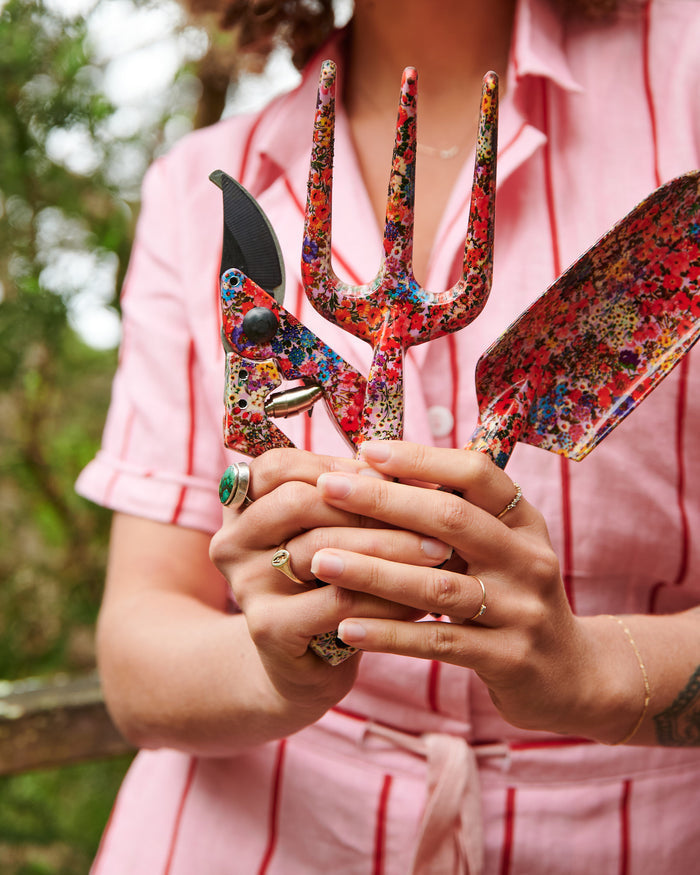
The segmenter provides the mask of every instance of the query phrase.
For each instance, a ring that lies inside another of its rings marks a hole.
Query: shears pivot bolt
[[[273,311],[265,307],[254,307],[245,314],[242,323],[242,331],[251,342],[256,343],[265,343],[270,341],[274,336],[279,326],[278,317]]]

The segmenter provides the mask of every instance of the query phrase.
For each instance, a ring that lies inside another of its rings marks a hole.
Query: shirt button
[[[437,438],[445,437],[452,432],[454,425],[454,418],[450,410],[443,406],[437,405],[429,408],[427,412],[430,430],[433,436]]]

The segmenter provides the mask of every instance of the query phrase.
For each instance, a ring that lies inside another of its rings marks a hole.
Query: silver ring
[[[522,499],[523,495],[521,487],[515,482],[513,484],[516,490],[515,496],[505,508],[499,513],[496,516],[497,519],[501,519],[507,512],[514,509]]]
[[[243,461],[228,466],[222,475],[219,486],[219,499],[224,506],[235,508],[244,503],[251,503],[247,496],[250,483],[250,470],[247,462]]]
[[[484,613],[486,609],[486,596],[485,587],[483,581],[478,577],[474,575],[470,575],[480,584],[482,593],[482,599],[480,607],[476,613],[470,618],[468,618],[467,622],[473,621],[481,617]]]
[[[293,581],[300,584],[304,585],[306,583],[296,576],[291,567],[291,557],[289,552],[286,548],[286,542],[282,542],[273,555],[271,561],[271,565],[280,571]]]

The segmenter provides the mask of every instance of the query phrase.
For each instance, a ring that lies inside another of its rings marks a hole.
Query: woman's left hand
[[[487,686],[495,705],[506,720],[517,727],[580,734],[612,742],[625,715],[601,719],[621,691],[621,683],[611,683],[600,670],[600,655],[610,635],[617,634],[610,623],[587,624],[572,613],[566,596],[559,567],[543,518],[524,498],[498,520],[497,516],[513,500],[516,489],[510,478],[484,455],[469,451],[431,448],[402,442],[371,442],[363,445],[360,457],[386,478],[340,473],[322,474],[317,487],[329,505],[443,541],[454,548],[455,556],[446,568],[419,567],[336,549],[322,549],[315,554],[311,570],[317,578],[345,589],[361,591],[429,613],[451,617],[451,622],[411,622],[377,618],[345,619],[338,630],[345,642],[366,651],[380,651],[442,661],[474,669]],[[437,483],[451,491],[424,488]]]

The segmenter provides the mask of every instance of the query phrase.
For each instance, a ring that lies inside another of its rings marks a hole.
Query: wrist
[[[650,696],[649,682],[646,667],[626,619],[612,615],[602,615],[578,619],[586,647],[585,666],[585,678],[575,712],[580,729],[576,733],[605,744],[614,745],[627,743],[635,735],[647,712]]]

